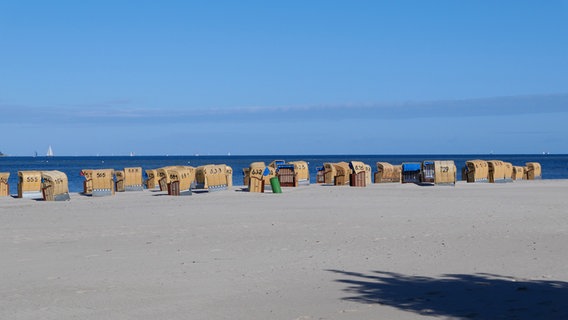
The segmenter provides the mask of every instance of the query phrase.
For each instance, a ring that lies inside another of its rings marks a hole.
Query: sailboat
[[[46,156],[48,157],[52,157],[54,156],[51,146],[51,144],[48,148]]]

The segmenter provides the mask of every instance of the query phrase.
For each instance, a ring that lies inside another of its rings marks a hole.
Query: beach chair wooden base
[[[180,190],[180,182],[178,181],[173,181],[168,184],[168,195],[175,196],[188,196],[192,195],[192,190],[190,189],[184,190]]]
[[[25,199],[29,199],[38,200],[43,199],[43,193],[40,191],[24,191],[26,192],[21,192],[21,197],[19,197]]]
[[[113,194],[113,190],[109,189],[93,189],[92,193],[90,194],[94,197],[99,197],[112,196]]]
[[[366,187],[366,179],[365,172],[363,171],[359,173],[354,173],[350,174],[350,186],[355,187]]]
[[[216,186],[209,186],[209,188],[207,190],[210,192],[221,191],[229,189],[227,185],[218,185]]]
[[[143,191],[144,189],[143,185],[134,185],[130,186],[125,186],[124,190],[128,192],[131,191]]]

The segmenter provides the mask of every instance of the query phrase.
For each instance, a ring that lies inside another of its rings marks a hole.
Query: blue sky
[[[12,155],[44,154],[50,144],[56,155],[100,155],[228,154],[329,154],[568,153],[568,1],[539,1],[157,1],[57,1],[9,0],[0,2],[0,126],[3,130],[0,151]]]

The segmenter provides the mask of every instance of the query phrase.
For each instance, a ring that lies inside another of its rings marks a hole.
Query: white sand
[[[568,180],[544,180],[497,184],[468,184],[460,182],[456,187],[422,187],[414,185],[384,184],[360,188],[321,186],[285,188],[282,194],[223,191],[186,197],[171,197],[148,191],[119,193],[112,197],[94,198],[73,194],[70,202],[48,202],[0,197],[0,319],[415,319],[419,318],[534,319],[568,319]]]

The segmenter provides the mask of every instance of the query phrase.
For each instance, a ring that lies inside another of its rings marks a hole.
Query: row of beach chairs
[[[46,201],[64,201],[70,199],[68,185],[67,175],[61,171],[53,170],[48,171],[19,171],[18,174],[19,178],[17,194],[18,198],[42,199]],[[10,194],[8,179],[11,174],[3,172],[5,173],[0,173],[0,196],[9,196]]]
[[[193,190],[204,190],[208,191],[225,190],[233,186],[233,169],[225,164],[212,164],[197,167],[185,166],[171,166],[146,170],[147,179],[143,180],[142,167],[132,167],[121,170],[107,169],[83,169],[80,174],[85,178],[83,185],[83,194],[96,197],[113,195],[117,192],[132,191],[140,191],[144,189],[166,191],[170,196],[191,195]],[[328,163],[317,169],[316,183],[329,185],[363,187],[371,184],[371,176],[375,183],[455,184],[457,170],[453,160],[427,160],[422,162],[412,162],[395,165],[385,162],[376,162],[376,171],[373,175],[371,166],[359,161]],[[243,168],[243,182],[250,192],[261,192],[276,179],[279,187],[296,187],[310,184],[309,165],[304,161],[292,161],[276,160],[267,165],[263,162],[252,162],[248,168]],[[542,178],[541,165],[536,162],[528,162],[523,166],[514,166],[510,163],[499,160],[468,160],[462,170],[462,180],[469,182],[504,182],[516,180],[533,180]],[[18,197],[56,201],[69,200],[68,180],[66,174],[60,171],[18,171]],[[0,173],[0,196],[8,196],[10,192],[8,183],[9,173]]]
[[[170,166],[153,169],[149,169],[145,171],[148,178],[144,182],[143,180],[141,167],[128,168],[118,171],[110,169],[88,170],[83,170],[81,174],[85,177],[83,194],[97,196],[107,196],[112,195],[116,192],[133,191],[141,191],[145,187],[150,190],[168,191],[168,195],[178,196],[183,195],[192,195],[192,189],[198,189],[210,191],[224,190],[228,188],[232,187],[232,168],[224,164],[211,164],[202,166],[196,168],[191,166]]]
[[[207,191],[223,190],[232,187],[232,168],[223,164],[221,165],[206,165],[195,168],[190,166],[171,166],[155,169],[146,170],[148,179],[144,182],[141,167],[132,167],[121,170],[107,169],[83,169],[80,174],[85,178],[83,185],[83,194],[96,197],[113,195],[117,192],[134,191],[141,191],[145,188],[153,190],[167,191],[169,195],[180,195],[191,194],[191,189],[203,189]],[[18,198],[41,199],[48,201],[61,201],[70,200],[67,175],[60,171],[18,171]],[[9,196],[10,192],[8,183],[9,173],[0,173],[0,196]]]
[[[453,160],[427,160],[422,162],[413,162],[396,165],[385,162],[376,162],[377,171],[373,174],[374,183],[392,183],[443,184],[456,184],[457,169]],[[514,166],[510,163],[499,160],[468,160],[462,170],[462,180],[469,182],[505,182],[517,180],[533,180],[542,178],[541,165],[537,162],[528,162],[523,166]],[[317,183],[337,185],[364,186],[371,183],[371,166],[360,162],[352,161],[351,162],[325,163],[317,172]]]
[[[264,162],[252,162],[249,167],[243,169],[243,184],[248,187],[248,192],[264,192],[266,186],[270,184],[271,179],[277,179],[279,187],[297,187],[301,185],[309,185],[310,181],[308,162],[302,161],[296,161],[286,162],[283,160],[275,160],[267,166]]]
[[[541,165],[537,162],[529,162],[525,163],[525,166],[514,166],[510,163],[499,160],[471,160],[466,162],[466,166],[462,170],[462,180],[469,182],[488,182],[492,183],[499,182],[507,182],[515,180],[530,180],[541,179],[542,177]]]
[[[374,183],[409,183],[432,184],[455,184],[456,180],[456,167],[453,161],[443,160],[439,161],[424,161],[420,163],[404,163],[400,165],[395,165],[385,162],[376,162],[377,171],[373,174],[370,165],[357,161],[333,163],[325,163],[317,172],[317,183],[332,185],[348,185],[356,187],[364,187],[371,184],[372,176]]]

